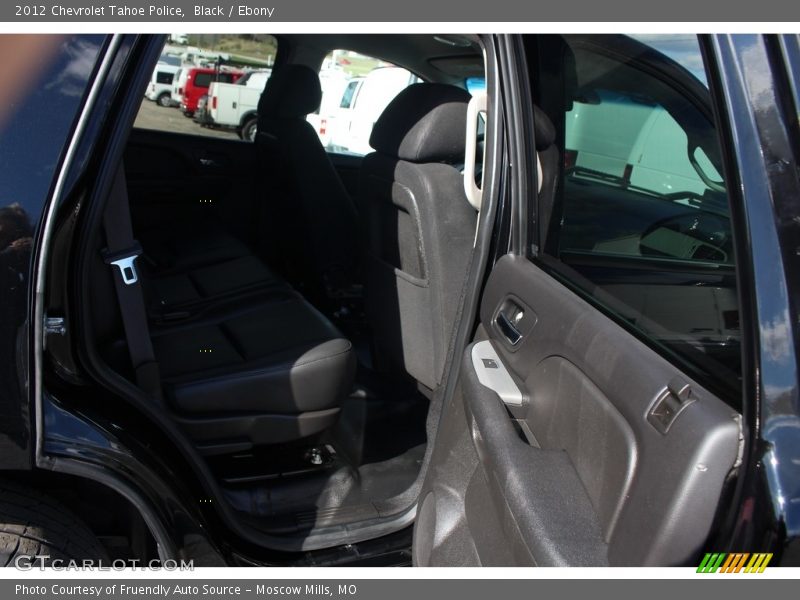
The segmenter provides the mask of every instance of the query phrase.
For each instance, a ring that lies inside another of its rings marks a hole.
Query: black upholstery
[[[160,273],[180,272],[194,267],[232,259],[247,255],[249,251],[246,245],[230,234],[218,227],[205,224],[177,229],[165,229],[155,228],[135,232],[144,250],[146,261]]]
[[[538,151],[544,151],[550,148],[556,142],[556,133],[554,125],[547,115],[538,107],[534,105],[534,128],[535,146]]]
[[[256,445],[282,443],[319,433],[336,422],[341,400],[348,394],[355,375],[356,361],[352,345],[331,323],[233,237],[220,230],[197,228],[194,238],[189,232],[150,231],[143,236],[158,259],[139,259],[139,275],[150,313],[150,334],[161,374],[166,410],[206,454],[240,451]],[[96,313],[97,345],[106,349],[105,357],[116,370],[131,377],[109,267],[102,262],[98,247],[91,301]],[[209,239],[217,243],[204,246]]]
[[[264,412],[286,414],[296,414],[333,408],[348,391],[354,375],[355,363],[351,343],[340,334],[333,325],[294,292],[280,291],[258,303],[206,317],[202,321],[154,331],[152,339],[168,397],[177,411],[191,414]]]
[[[243,294],[247,294],[271,286],[285,285],[263,262],[253,255],[248,254],[236,258],[167,274],[155,274],[150,278],[147,292],[154,315],[194,307],[202,304],[220,301]]]
[[[465,128],[467,105],[471,96],[465,91],[450,85],[426,83],[418,83],[405,88],[386,108],[374,125],[369,144],[379,153],[415,163],[432,162],[445,162],[456,164],[463,161],[465,146]]]
[[[149,275],[143,282],[149,311],[152,316],[164,316],[177,311],[194,310],[215,303],[277,285],[285,285],[272,270],[250,252],[249,248],[235,237],[221,229],[215,229],[209,223],[185,229],[154,229],[136,232],[145,253],[140,262],[140,269]]]
[[[462,174],[453,164],[463,162],[467,106],[471,96],[462,89],[444,85],[424,83],[410,86],[391,102],[374,127],[371,142],[377,151],[364,158],[360,185],[361,204],[366,213],[369,242],[366,271],[366,311],[373,332],[376,364],[386,370],[406,372],[428,388],[439,385],[462,284],[470,258],[476,223],[476,214],[464,195]]]
[[[258,108],[258,114],[266,118],[296,118],[303,119],[309,114],[314,112],[319,108],[322,96],[322,92],[319,77],[312,69],[301,65],[285,65],[272,74],[260,98]]]
[[[556,227],[561,223],[554,223],[554,220],[561,221],[554,213],[556,200],[556,189],[559,178],[559,169],[560,155],[556,143],[556,131],[551,119],[538,107],[534,105],[534,132],[535,144],[538,160],[541,167],[541,179],[538,194],[538,218],[540,233],[540,241],[544,246],[549,236],[549,232],[552,227]]]
[[[343,288],[357,280],[358,256],[358,218],[354,203],[346,191],[316,133],[305,117],[319,106],[320,86],[317,74],[308,67],[297,65],[286,65],[277,70],[270,78],[260,100],[256,144],[261,164],[269,176],[264,178],[264,201],[269,203],[274,215],[272,221],[280,225],[273,232],[278,237],[281,251],[279,258],[290,281],[300,289],[319,298],[334,290]]]

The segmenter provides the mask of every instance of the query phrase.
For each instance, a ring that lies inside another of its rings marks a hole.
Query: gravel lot
[[[240,139],[234,130],[214,129],[199,126],[193,119],[185,117],[177,107],[164,108],[143,97],[143,101],[136,119],[134,126],[139,128],[160,130],[178,133],[198,135],[229,139]]]

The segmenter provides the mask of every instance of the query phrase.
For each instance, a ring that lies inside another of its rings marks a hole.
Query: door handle
[[[211,158],[204,158],[199,159],[201,166],[205,168],[219,168],[222,166],[220,162],[215,159]]]
[[[500,331],[509,343],[513,346],[517,345],[521,341],[523,336],[512,320],[503,311],[499,311],[495,320]],[[521,311],[515,316],[517,321],[522,315]]]

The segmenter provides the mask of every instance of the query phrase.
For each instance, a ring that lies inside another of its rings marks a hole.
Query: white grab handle
[[[482,189],[475,183],[475,171],[479,114],[487,112],[487,95],[485,91],[475,93],[468,105],[466,131],[465,158],[464,171],[464,188],[466,196],[469,202],[476,210],[480,211],[482,200]]]

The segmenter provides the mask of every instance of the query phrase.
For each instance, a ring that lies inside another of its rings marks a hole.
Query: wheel
[[[194,112],[192,111],[183,111],[183,115],[188,118],[192,118],[194,114]]]
[[[17,560],[25,560],[25,566],[34,564],[34,556],[49,556],[42,560],[46,566],[56,558],[65,562],[72,561],[93,560],[95,565],[101,563],[110,564],[107,553],[97,538],[85,524],[58,502],[35,490],[5,480],[0,482],[0,566],[15,566]]]
[[[243,140],[253,142],[255,139],[257,131],[257,117],[252,117],[246,121],[242,127],[240,135]]]
[[[169,107],[171,103],[171,96],[169,92],[165,92],[158,96],[156,101],[159,106],[165,107]]]

